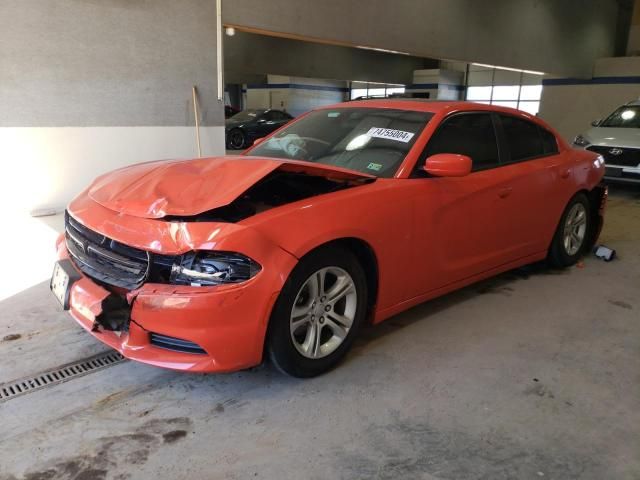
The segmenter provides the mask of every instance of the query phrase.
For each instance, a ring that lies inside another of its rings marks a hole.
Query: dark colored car
[[[235,115],[240,112],[240,110],[230,105],[225,105],[225,119],[227,119]]]
[[[227,148],[234,149],[243,149],[251,146],[256,139],[264,137],[290,121],[294,117],[283,111],[271,109],[250,109],[241,112],[226,120],[226,142]]]

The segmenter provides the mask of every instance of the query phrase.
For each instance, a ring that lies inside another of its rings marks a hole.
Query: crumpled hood
[[[144,218],[161,218],[167,216],[191,216],[230,204],[257,182],[276,169],[301,172],[341,179],[376,178],[371,176],[336,167],[321,165],[312,165],[305,162],[289,162],[273,158],[229,156],[188,160],[173,160],[143,163],[120,169],[97,178],[87,192],[91,199],[108,209],[132,216]]]
[[[590,143],[594,145],[630,148],[640,148],[640,128],[625,128],[603,127],[594,127],[589,130],[583,135]]]

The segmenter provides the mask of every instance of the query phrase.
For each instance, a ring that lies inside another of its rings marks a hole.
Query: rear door
[[[505,231],[500,235],[506,240],[503,246],[505,255],[511,260],[546,251],[550,239],[549,232],[554,230],[559,217],[556,211],[560,202],[558,196],[565,190],[558,188],[563,179],[567,180],[571,172],[567,167],[562,171],[563,159],[559,153],[555,136],[537,124],[520,117],[496,113],[499,137],[505,151],[503,171],[508,191],[504,204],[504,213],[509,220]]]

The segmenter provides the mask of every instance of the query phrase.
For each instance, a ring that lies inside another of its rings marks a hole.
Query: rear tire
[[[574,265],[584,253],[591,231],[591,223],[592,219],[588,197],[583,193],[579,193],[572,198],[565,209],[555,233],[548,254],[548,261],[552,266],[562,268]]]
[[[305,256],[294,269],[284,286],[274,307],[269,326],[266,345],[269,358],[279,371],[295,377],[304,378],[320,375],[335,367],[346,355],[358,333],[367,313],[367,285],[364,270],[354,255],[344,248],[336,246],[321,248]]]

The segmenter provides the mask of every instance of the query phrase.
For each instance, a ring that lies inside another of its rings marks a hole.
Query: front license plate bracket
[[[58,299],[64,310],[69,310],[70,306],[70,294],[72,285],[82,277],[77,271],[69,259],[63,259],[55,262],[50,284],[50,288],[55,297]]]

